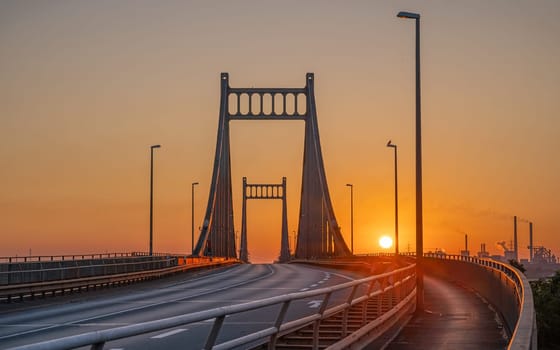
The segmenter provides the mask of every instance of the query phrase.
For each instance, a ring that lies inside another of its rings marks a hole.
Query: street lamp
[[[192,203],[191,208],[192,209],[191,214],[191,255],[195,254],[194,253],[194,210],[195,194],[194,189],[195,191],[195,186],[199,184],[198,182],[193,182],[191,185],[191,205]]]
[[[351,199],[351,250],[352,254],[354,253],[353,244],[353,232],[354,232],[353,228],[354,224],[353,213],[353,184],[346,184],[346,186],[350,187]]]
[[[394,149],[394,166],[395,172],[394,170],[395,184],[395,255],[398,256],[399,252],[398,229],[398,188],[397,165],[397,145],[392,143],[390,139],[386,146]]]
[[[150,146],[150,234],[149,251],[149,255],[152,256],[153,254],[153,154],[155,148],[159,148],[162,146],[160,145],[154,145]]]
[[[420,65],[420,14],[405,12],[399,12],[396,17],[415,20],[416,34],[416,52],[415,56],[416,74],[416,159],[416,260],[417,280],[416,309],[418,313],[424,310],[424,303],[423,262],[423,227],[422,204],[422,175],[421,142],[421,122]]]

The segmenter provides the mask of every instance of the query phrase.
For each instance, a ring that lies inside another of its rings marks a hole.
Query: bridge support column
[[[281,243],[281,247],[279,259],[280,262],[286,262],[290,260],[289,241],[288,232],[287,209],[286,177],[283,177],[282,182],[282,226]]]
[[[248,257],[247,236],[246,208],[247,196],[246,190],[247,186],[247,178],[243,176],[243,187],[242,218],[242,223],[240,243],[240,250],[239,259],[247,264],[249,261]]]

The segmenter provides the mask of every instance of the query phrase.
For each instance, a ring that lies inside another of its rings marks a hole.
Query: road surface
[[[495,310],[491,305],[475,292],[448,281],[424,275],[425,290],[424,299],[427,312],[415,315],[387,348],[389,350],[425,350],[452,349],[462,350],[497,349],[505,349],[508,343],[507,336],[503,327],[503,323]]]
[[[0,305],[0,348],[3,349],[98,330],[127,325],[200,311],[222,306],[236,304],[299,291],[305,291],[338,284],[361,277],[352,273],[294,264],[244,264],[195,274],[191,273],[127,286],[26,302]],[[213,322],[206,321],[110,342],[103,349],[149,349],[202,348]],[[270,327],[277,313],[278,306],[227,317],[217,343],[245,334],[249,330]],[[320,306],[320,300],[301,300],[293,303],[286,318],[293,319],[306,315]],[[339,293],[332,296],[328,306],[345,299],[345,293]]]

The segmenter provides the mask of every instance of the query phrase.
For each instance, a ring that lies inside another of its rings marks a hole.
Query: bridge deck
[[[501,321],[490,306],[473,292],[448,281],[425,276],[425,307],[429,312],[413,317],[408,324],[386,349],[394,350],[427,349],[502,349],[507,347],[507,342]]]

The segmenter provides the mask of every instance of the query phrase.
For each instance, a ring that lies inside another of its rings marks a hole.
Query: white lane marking
[[[317,284],[322,284],[326,281],[322,280],[317,282],[319,283]]]
[[[303,288],[299,290],[303,292],[304,291],[310,290],[309,289],[309,288]]]
[[[240,269],[242,265],[238,265],[219,273],[205,275],[200,277],[187,280],[168,285],[167,287],[163,287],[165,288],[172,287],[183,284],[186,284],[202,280],[212,278],[216,276],[218,276],[230,273],[234,270]]]
[[[76,325],[83,322],[126,313],[132,311],[134,311],[179,301],[193,298],[204,295],[211,294],[214,292],[218,292],[261,280],[275,274],[275,271],[269,265],[265,265],[269,270],[271,272],[266,275],[235,284],[230,285],[220,288],[185,297],[178,298],[132,308],[99,315],[62,324],[64,326]],[[41,328],[25,331],[4,336],[0,336],[0,340],[16,337],[27,334],[39,332],[54,328],[60,327],[60,325],[54,325]]]
[[[307,303],[309,306],[309,308],[317,308],[322,304],[322,300],[312,300]]]
[[[319,284],[312,284],[311,287],[315,287]]]
[[[111,350],[125,350],[122,348],[110,348],[112,349],[108,349]]]
[[[334,273],[334,272],[330,274],[343,278],[348,280],[353,281],[356,279],[354,278],[348,277],[348,276],[336,273]]]
[[[189,329],[176,329],[174,330],[170,331],[154,336],[150,338],[152,339],[160,339],[173,335],[174,335],[185,331]]]

